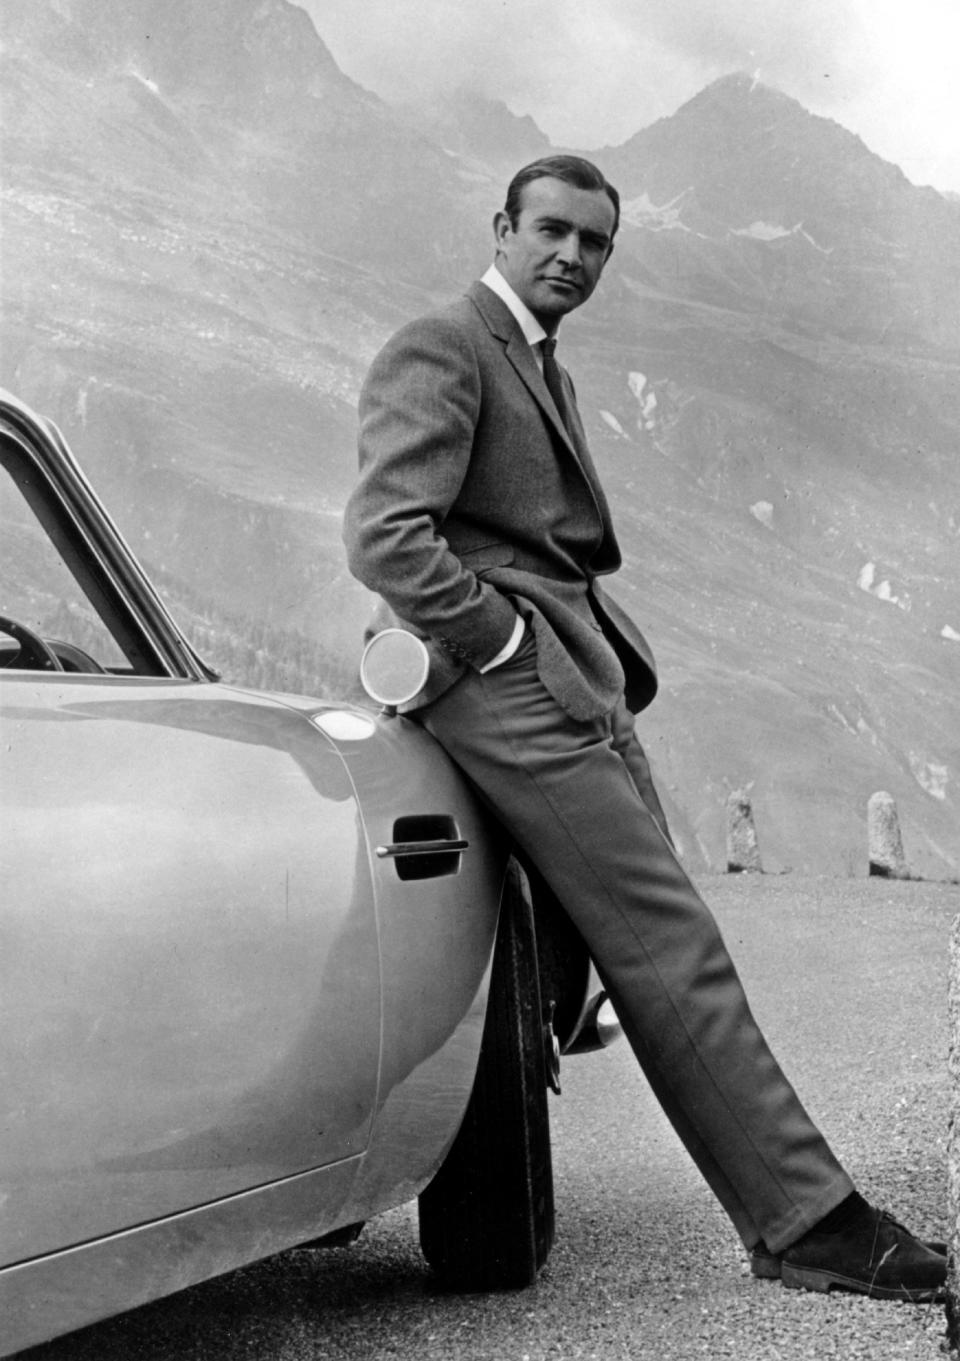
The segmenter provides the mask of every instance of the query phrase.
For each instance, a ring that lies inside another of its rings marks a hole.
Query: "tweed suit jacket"
[[[377,355],[364,384],[359,407],[360,477],[344,514],[344,536],[351,572],[382,599],[367,633],[392,625],[404,626],[425,640],[432,660],[427,686],[405,709],[426,705],[457,680],[466,666],[482,667],[507,644],[518,612],[535,632],[539,678],[573,719],[589,720],[609,712],[624,693],[634,713],[651,701],[658,685],[653,655],[643,636],[623,611],[601,591],[596,577],[616,570],[621,560],[606,500],[589,455],[568,375],[562,377],[574,427],[572,437],[561,421],[532,351],[507,306],[483,283],[474,283],[463,300],[404,326]]]

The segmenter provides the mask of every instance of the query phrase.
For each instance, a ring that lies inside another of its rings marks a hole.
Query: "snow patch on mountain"
[[[629,439],[629,437],[621,424],[613,414],[607,410],[601,409],[599,414],[606,424],[617,434],[621,437]]]
[[[730,228],[730,234],[734,236],[746,237],[757,241],[770,242],[790,237],[797,237],[806,242],[818,252],[828,256],[833,253],[833,247],[827,248],[822,246],[803,228],[803,224],[799,223],[789,229],[781,225],[757,220],[746,228]]]
[[[95,383],[95,379],[92,377],[81,385],[78,390],[75,412],[81,427],[85,429],[87,425],[88,409],[88,394],[91,388]]]
[[[911,603],[908,595],[898,596],[894,594],[890,581],[886,579],[876,582],[876,565],[872,562],[867,562],[861,570],[859,574],[857,583],[860,589],[883,601],[890,603],[907,612],[911,610]]]
[[[866,740],[873,748],[880,749],[881,741],[876,731],[866,720],[861,713],[849,716],[835,703],[831,702],[826,705],[826,715],[834,720],[847,732],[856,738]]]
[[[632,394],[640,406],[640,413],[637,420],[637,428],[644,431],[652,431],[655,426],[655,415],[657,407],[657,400],[655,392],[648,387],[648,380],[642,372],[633,371],[628,374],[628,386]]]
[[[159,87],[157,83],[135,68],[128,68],[129,75],[138,81],[148,89],[155,95],[159,95]]]
[[[621,219],[633,225],[655,231],[666,230],[678,230],[689,233],[692,229],[681,220],[682,204],[692,190],[688,189],[661,205],[655,204],[646,191],[642,195],[621,203]]]
[[[947,786],[950,780],[950,774],[947,766],[937,762],[927,761],[912,751],[908,755],[913,775],[922,788],[935,799],[945,802],[947,791]]]
[[[850,734],[856,737],[862,735],[857,728],[846,716],[837,705],[833,703],[829,703],[826,707],[826,714],[837,722]]]
[[[796,229],[788,229],[781,226],[760,221],[756,221],[746,228],[731,229],[732,235],[749,237],[756,240],[769,241],[791,236]]]

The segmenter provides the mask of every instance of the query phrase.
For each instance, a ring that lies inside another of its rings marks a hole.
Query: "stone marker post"
[[[950,944],[948,1006],[950,1042],[948,1066],[951,1079],[950,1120],[947,1145],[949,1261],[947,1285],[948,1338],[952,1347],[960,1347],[960,1267],[957,1262],[960,1255],[960,915],[954,921]]]
[[[727,873],[752,872],[762,872],[762,866],[753,816],[752,804],[746,790],[735,790],[729,794],[726,802],[727,824]]]
[[[867,811],[869,875],[890,878],[907,878],[908,874],[903,848],[896,804],[892,795],[885,791],[877,791],[869,798]]]

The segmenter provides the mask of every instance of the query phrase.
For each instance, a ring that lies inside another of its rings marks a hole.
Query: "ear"
[[[513,234],[513,229],[509,217],[505,211],[501,210],[495,214],[493,221],[493,227],[495,243],[499,251],[507,235]]]

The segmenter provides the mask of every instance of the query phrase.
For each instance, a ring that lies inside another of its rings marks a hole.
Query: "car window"
[[[57,549],[33,507],[38,497],[38,483],[19,467],[17,461],[4,459],[0,466],[0,616],[41,636],[52,648],[66,671],[129,670],[129,662],[121,647]],[[17,667],[21,665],[21,644],[0,624],[0,667]],[[32,493],[29,501],[24,490]]]

